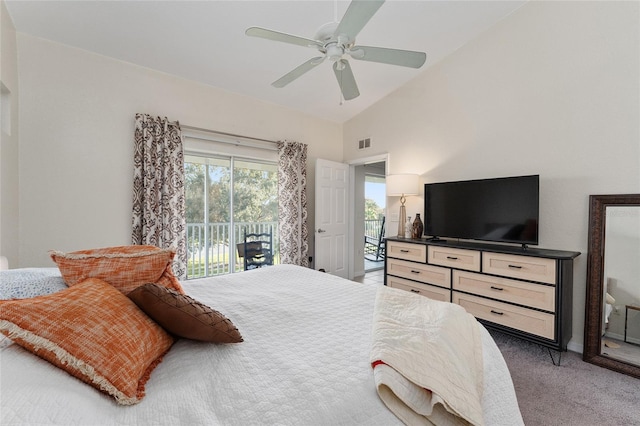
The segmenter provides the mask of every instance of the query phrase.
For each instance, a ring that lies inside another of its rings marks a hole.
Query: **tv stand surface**
[[[564,352],[572,335],[573,259],[581,253],[570,251],[552,250],[522,246],[466,241],[422,238],[416,240],[397,237],[386,238],[385,285],[410,291],[433,299],[460,304],[486,326]]]
[[[484,251],[532,256],[539,257],[550,258],[573,259],[581,254],[580,252],[569,251],[550,249],[546,249],[524,245],[514,245],[480,242],[464,240],[453,240],[434,237],[429,238],[413,239],[396,239],[399,241],[404,241],[416,243],[421,243],[431,245],[438,245],[447,247],[468,249]],[[397,237],[390,237],[386,240],[393,240]]]

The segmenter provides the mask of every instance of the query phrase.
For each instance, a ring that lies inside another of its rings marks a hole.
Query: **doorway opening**
[[[349,236],[349,277],[356,280],[362,277],[378,274],[382,277],[384,268],[384,258],[381,251],[376,262],[375,258],[376,254],[370,255],[365,253],[366,235],[383,241],[386,232],[380,233],[380,223],[376,231],[375,225],[365,231],[365,220],[382,220],[381,215],[367,219],[365,203],[366,198],[373,199],[385,218],[385,231],[389,224],[386,212],[386,182],[387,166],[389,162],[389,153],[384,153],[378,155],[349,161],[351,179],[350,188],[349,225],[350,229]],[[372,263],[364,257],[373,259]],[[365,186],[371,186],[371,188],[365,190]]]
[[[385,232],[386,186],[384,172],[385,163],[376,163],[369,165],[365,165],[364,200],[364,267],[365,273],[376,270],[383,269],[384,265],[385,251],[385,244],[384,240]]]

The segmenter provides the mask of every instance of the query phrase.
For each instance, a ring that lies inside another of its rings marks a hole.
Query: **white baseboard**
[[[573,352],[576,352],[581,354],[583,353],[584,345],[573,342],[570,341],[567,345],[567,349]]]
[[[584,345],[570,341],[567,346],[568,350],[582,354],[584,351]],[[622,341],[624,340],[624,336],[616,333],[611,333],[607,332],[606,336],[603,336],[603,338],[609,337],[610,338]],[[630,343],[640,344],[640,339],[635,338],[627,336],[627,342]]]

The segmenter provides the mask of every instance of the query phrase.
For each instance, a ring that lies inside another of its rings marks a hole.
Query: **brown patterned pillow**
[[[130,292],[128,296],[139,308],[168,332],[176,336],[201,341],[217,343],[242,343],[243,339],[238,330],[230,320],[220,313],[184,294],[179,293],[171,289],[152,283],[148,283]]]

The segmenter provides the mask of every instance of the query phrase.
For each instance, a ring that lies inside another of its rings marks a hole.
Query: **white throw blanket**
[[[436,301],[401,290],[382,286],[378,291],[375,304],[371,358],[378,394],[390,410],[406,424],[462,425],[467,424],[484,425],[482,410],[483,364],[480,327],[475,318],[458,305]]]

